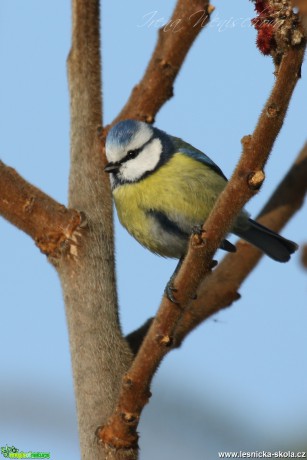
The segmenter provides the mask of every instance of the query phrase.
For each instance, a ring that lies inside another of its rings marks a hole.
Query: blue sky
[[[231,308],[220,313],[193,332],[180,349],[171,353],[162,364],[153,384],[154,397],[144,414],[141,458],[155,459],[163,446],[169,458],[184,459],[194,448],[192,458],[202,458],[204,451],[212,459],[218,450],[286,449],[302,440],[307,428],[307,366],[305,340],[307,278],[296,253],[289,264],[277,264],[266,257],[239,290],[243,298]],[[62,296],[56,273],[29,238],[1,218],[0,222],[1,278],[1,303],[0,366],[0,446],[13,444],[20,449],[50,451],[53,459],[79,458],[68,342]],[[67,203],[67,181],[69,170],[69,104],[65,62],[70,45],[70,2],[61,0],[50,2],[14,0],[2,0],[0,7],[0,53],[2,65],[0,92],[1,159],[16,169],[24,177],[62,203]],[[254,15],[252,2],[245,0],[230,2],[216,1],[211,23],[196,41],[175,84],[174,96],[157,115],[156,126],[183,138],[208,154],[229,177],[241,154],[240,138],[252,131],[274,80],[271,58],[261,56],[255,46],[255,33],[248,21]],[[156,40],[157,26],[167,22],[175,2],[158,0],[103,2],[102,38],[105,123],[109,123],[117,114],[129,96],[131,90],[141,77]],[[121,316],[124,331],[129,332],[155,313],[167,281],[176,263],[153,255],[140,246],[116,222],[116,253]],[[252,215],[256,215],[293,161],[306,139],[306,62],[282,130],[266,169],[266,180],[262,190],[247,206]],[[282,233],[301,244],[307,241],[305,206]],[[149,443],[153,428],[160,431],[161,441],[157,447]]]

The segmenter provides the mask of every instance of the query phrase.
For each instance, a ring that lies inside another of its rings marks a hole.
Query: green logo
[[[10,447],[6,445],[5,447],[1,447],[1,453],[5,458],[16,459],[50,459],[50,453],[48,452],[31,452],[33,451],[28,452],[18,451],[20,450],[13,446]]]

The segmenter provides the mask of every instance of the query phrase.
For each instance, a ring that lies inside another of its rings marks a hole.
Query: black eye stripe
[[[128,159],[132,159],[136,157],[139,153],[141,149],[136,149],[128,151],[126,158]]]
[[[119,163],[122,164],[130,160],[131,159],[136,158],[138,154],[139,154],[142,149],[140,147],[139,149],[129,150],[126,155]]]
[[[151,143],[155,136],[153,135],[143,146],[137,149],[131,150],[128,151],[126,155],[119,163],[122,164],[130,160],[136,158],[141,151],[149,144]]]

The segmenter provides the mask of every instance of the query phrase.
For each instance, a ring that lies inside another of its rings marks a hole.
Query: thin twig
[[[0,161],[0,214],[10,222],[33,238],[40,250],[53,259],[57,259],[65,249],[66,254],[72,242],[72,235],[81,222],[81,217],[80,213],[72,209],[68,209],[23,179],[17,172]]]
[[[176,296],[179,305],[175,305],[164,297],[156,317],[130,369],[124,378],[117,408],[106,425],[98,430],[98,435],[103,442],[116,448],[128,448],[137,446],[138,438],[136,430],[142,409],[147,402],[150,395],[149,387],[153,376],[159,364],[172,345],[174,330],[180,319],[184,310],[189,304],[201,281],[206,274],[210,273],[213,255],[241,209],[245,204],[259,189],[264,179],[263,169],[275,140],[282,126],[292,93],[300,75],[300,70],[304,54],[305,44],[289,50],[282,60],[274,87],[261,115],[253,135],[243,138],[243,153],[239,163],[230,181],[218,200],[203,229],[205,241],[198,235],[192,235],[188,252],[174,283],[177,289]]]
[[[200,32],[206,25],[214,8],[209,4],[209,0],[178,0],[178,1],[168,25],[160,29],[157,43],[144,75],[139,84],[135,86],[129,99],[124,107],[114,122],[116,122],[122,119],[131,118],[142,120],[153,124],[156,113],[167,100],[173,96],[173,85],[184,60],[194,41]]]

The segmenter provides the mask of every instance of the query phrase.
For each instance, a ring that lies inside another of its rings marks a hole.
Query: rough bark
[[[104,459],[107,455],[102,445],[98,445],[95,435],[95,430],[111,413],[118,394],[120,380],[131,361],[132,354],[128,345],[122,336],[119,323],[114,264],[114,251],[112,205],[109,181],[103,171],[103,161],[101,143],[97,133],[98,127],[102,124],[99,27],[99,0],[73,0],[73,27],[72,46],[68,61],[69,84],[71,103],[71,161],[69,195],[69,206],[79,210],[84,214],[86,222],[79,231],[77,250],[72,258],[61,258],[57,268],[60,276],[64,294],[68,324],[78,418],[79,432],[82,459]],[[108,458],[126,458],[111,453]]]

